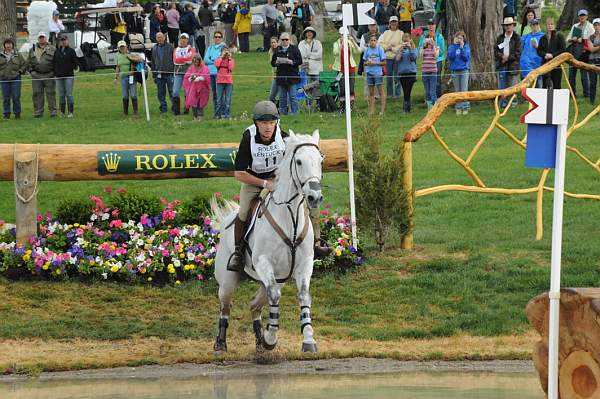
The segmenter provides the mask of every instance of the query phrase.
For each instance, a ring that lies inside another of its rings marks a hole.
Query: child
[[[425,99],[429,110],[432,108],[437,99],[437,63],[436,61],[439,54],[439,48],[435,46],[434,41],[430,38],[425,38],[423,46],[420,52],[422,59],[422,76],[425,92]]]
[[[202,119],[203,111],[207,104],[210,96],[210,73],[208,68],[204,63],[201,55],[196,55],[193,59],[192,64],[186,72],[183,83],[186,94],[186,107],[191,107],[194,120],[199,121]]]
[[[449,69],[451,70],[454,87],[455,92],[467,92],[468,90],[469,77],[471,53],[470,52],[470,47],[466,39],[466,34],[462,31],[458,31],[454,36],[453,42],[448,49],[448,60],[450,63]],[[470,103],[466,100],[465,102],[457,103],[455,107],[456,113],[458,115],[468,114],[470,107]]]
[[[364,65],[364,69],[366,73],[366,80],[369,90],[369,114],[372,115],[375,113],[375,91],[379,91],[379,96],[381,100],[381,110],[380,115],[383,115],[385,111],[386,97],[383,88],[383,66],[386,65],[386,58],[385,53],[382,47],[377,44],[377,35],[371,35],[369,38],[369,47],[366,48],[363,54]]]
[[[404,96],[404,100],[403,109],[404,113],[410,113],[411,109],[411,94],[413,86],[416,80],[416,76],[417,68],[416,64],[417,56],[417,51],[411,37],[410,33],[404,33],[401,46],[398,50],[395,58],[398,65],[397,69]]]
[[[216,117],[222,119],[226,119],[230,118],[231,98],[233,86],[233,80],[232,73],[235,66],[235,62],[230,53],[229,48],[225,47],[221,49],[221,56],[215,60],[215,65],[217,69],[217,82],[216,86],[217,106]]]

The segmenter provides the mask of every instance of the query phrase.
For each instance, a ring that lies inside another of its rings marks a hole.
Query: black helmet
[[[260,120],[264,121],[271,120],[279,120],[280,118],[278,110],[276,106],[273,102],[264,100],[266,101],[261,101],[256,104],[254,108],[253,116],[253,120]]]

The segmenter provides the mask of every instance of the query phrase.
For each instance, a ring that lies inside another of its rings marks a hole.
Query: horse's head
[[[286,157],[290,162],[282,164],[280,168],[289,166],[292,180],[295,187],[304,197],[309,208],[316,208],[323,202],[323,196],[321,192],[322,165],[323,157],[319,148],[319,131],[315,130],[312,135],[296,135],[291,131],[288,139],[286,139]]]

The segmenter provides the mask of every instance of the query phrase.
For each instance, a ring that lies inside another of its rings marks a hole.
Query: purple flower
[[[358,256],[355,260],[354,263],[357,265],[362,265],[364,261],[364,260],[362,256]]]
[[[350,246],[349,249],[349,251],[353,254],[357,253],[357,249],[353,246]]]

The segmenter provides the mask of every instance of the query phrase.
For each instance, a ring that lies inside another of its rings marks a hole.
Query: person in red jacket
[[[217,104],[216,117],[219,119],[230,119],[230,114],[233,85],[233,78],[232,73],[235,67],[235,61],[230,52],[229,48],[225,47],[221,51],[221,56],[216,59],[214,63],[217,69],[217,77],[216,88]]]
[[[192,46],[189,45],[189,35],[186,33],[181,33],[178,47],[174,49],[173,55],[174,67],[173,94],[172,92],[172,110],[175,115],[180,115],[180,98],[179,94],[181,89],[185,74],[188,68],[189,68],[196,53],[196,49]]]

